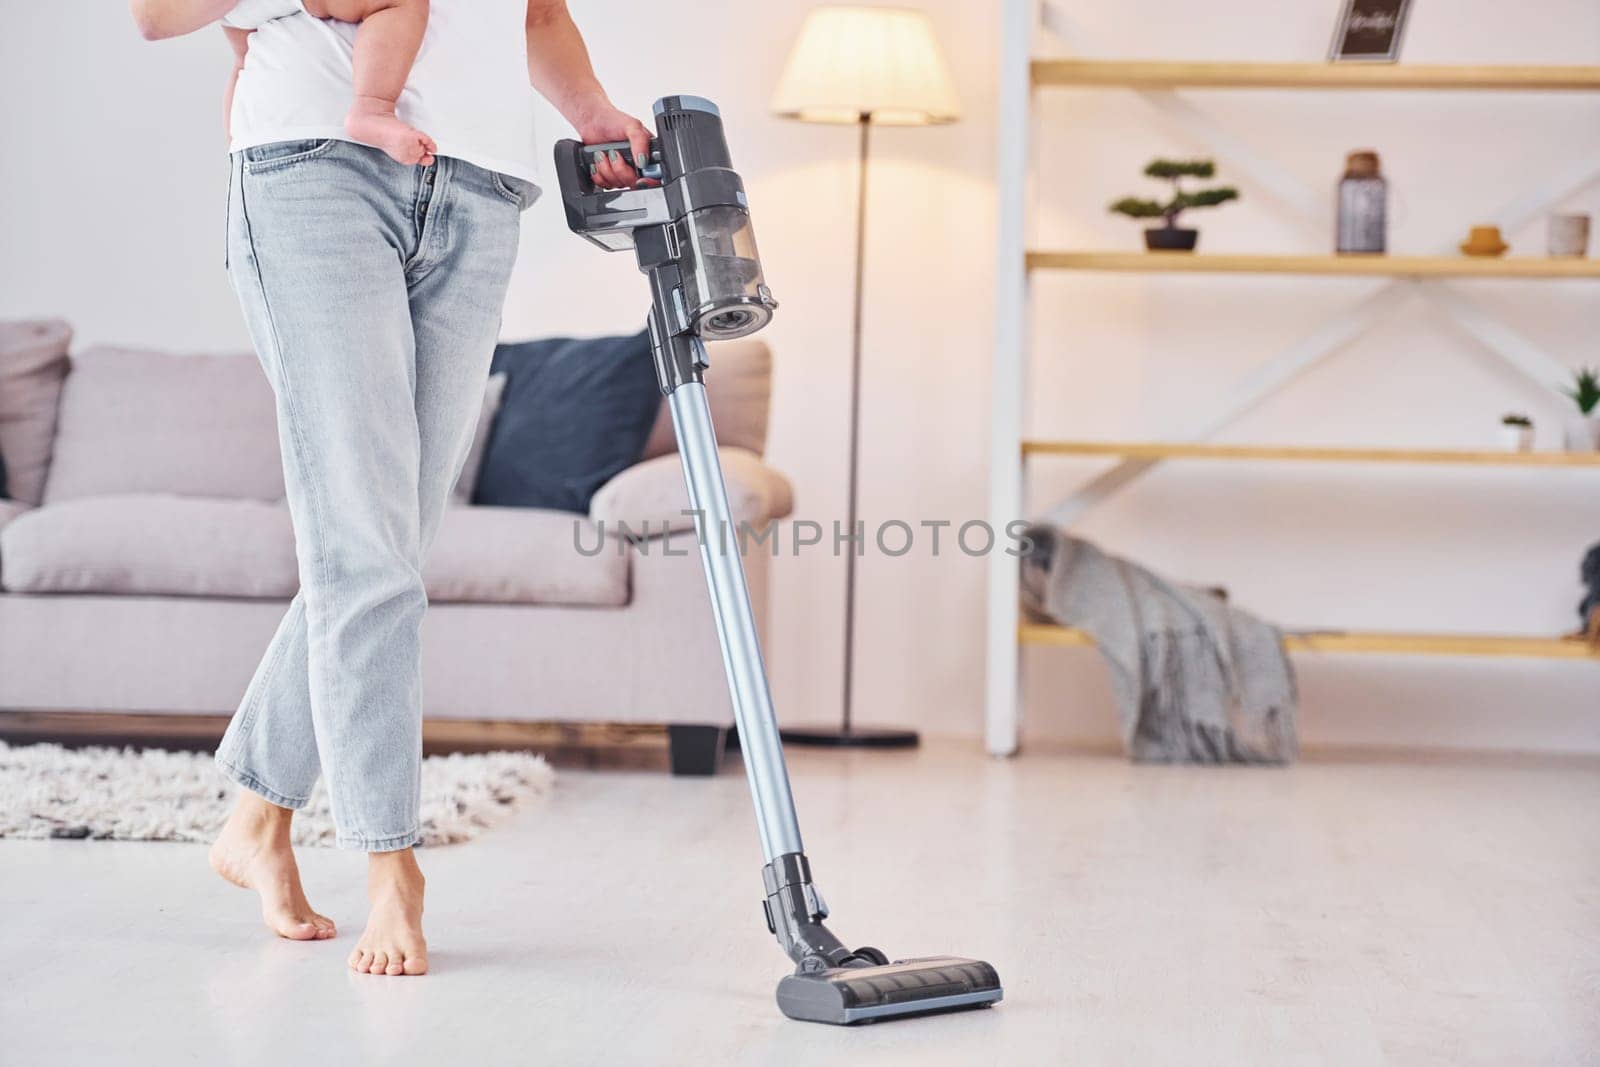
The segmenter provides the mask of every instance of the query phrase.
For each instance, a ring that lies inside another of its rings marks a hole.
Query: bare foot
[[[208,855],[212,870],[235,885],[258,892],[265,924],[280,937],[295,940],[318,940],[334,938],[336,931],[333,921],[312,910],[304,893],[289,837],[292,810],[275,806],[250,790],[240,790],[237,804]]]
[[[345,125],[348,134],[357,141],[377,147],[403,165],[430,165],[435,161],[436,145],[431,138],[398,118],[395,112],[395,103],[374,97],[357,96],[346,118]]]
[[[349,959],[349,965],[354,971],[376,975],[421,975],[427,972],[427,949],[421,926],[425,880],[410,848],[403,850],[369,854],[369,898],[371,909],[367,927]]]

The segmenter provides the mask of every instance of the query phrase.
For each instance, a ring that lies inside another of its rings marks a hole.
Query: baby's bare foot
[[[263,917],[267,926],[280,937],[295,940],[320,940],[335,937],[336,931],[333,921],[312,910],[305,896],[288,834],[293,811],[273,805],[249,790],[241,790],[235,808],[209,853],[211,869],[235,885],[256,890],[260,898]]]
[[[424,890],[424,879],[411,848],[398,851],[371,854],[369,858],[369,898],[371,909],[367,927],[349,959],[349,966],[357,972],[392,976],[425,974],[428,968],[427,949],[421,926]]]
[[[431,138],[396,117],[394,102],[371,97],[358,96],[347,115],[345,123],[347,133],[357,141],[377,147],[401,164],[410,165],[430,165],[435,161],[436,145]]]

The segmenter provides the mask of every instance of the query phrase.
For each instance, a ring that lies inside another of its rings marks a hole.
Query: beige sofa
[[[0,501],[0,736],[52,731],[164,734],[193,723],[201,736],[217,730],[239,699],[297,581],[269,390],[253,356],[178,355],[99,348],[66,357],[70,331],[61,322],[0,324],[0,427],[15,501]],[[643,459],[600,489],[587,516],[537,510],[456,506],[446,514],[424,575],[431,605],[424,624],[424,689],[429,738],[437,745],[558,744],[643,737],[633,724],[665,725],[676,773],[712,771],[732,716],[710,611],[668,420],[657,424]],[[789,483],[763,462],[771,357],[759,341],[719,346],[708,386],[736,519],[762,526],[791,511]],[[752,550],[745,562],[758,618],[764,620],[768,555]],[[60,397],[52,420],[42,413],[52,377]],[[614,536],[621,522],[638,532],[649,522],[649,539]]]

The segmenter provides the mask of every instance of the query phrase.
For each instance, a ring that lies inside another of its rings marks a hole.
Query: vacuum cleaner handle
[[[585,144],[572,138],[558,141],[555,149],[559,179],[564,193],[569,185],[586,192],[594,192],[597,188],[590,177],[590,169],[599,158],[614,151],[621,152],[626,162],[648,181],[660,182],[663,177],[659,140],[652,138],[649,159],[643,167],[636,165],[632,143],[625,141]]]
[[[585,145],[574,139],[562,139],[556,143],[554,151],[555,166],[564,209],[570,229],[608,251],[626,250],[634,247],[634,230],[640,227],[665,224],[671,220],[664,190],[658,186],[637,186],[631,189],[611,190],[599,188],[590,177],[590,162],[601,153],[626,148],[631,154],[632,148],[624,142],[596,145]],[[645,169],[660,175],[658,142],[652,141],[652,154],[658,161]]]
[[[621,141],[581,145],[580,154],[586,164],[584,172],[600,157],[614,151],[620,152],[628,165],[632,167],[646,180],[660,182],[663,177],[659,141],[652,139],[648,159],[642,166],[637,163],[631,142]]]

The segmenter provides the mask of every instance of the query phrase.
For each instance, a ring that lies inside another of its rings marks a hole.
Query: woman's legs
[[[408,847],[417,839],[415,784],[420,758],[419,626],[423,608],[417,492],[420,447],[414,409],[415,354],[403,260],[406,232],[411,228],[409,190],[390,172],[404,169],[343,145],[308,156],[261,154],[236,174],[230,268],[259,357],[275,390],[288,503],[295,526],[301,591],[265,661],[225,753],[224,769],[271,801],[291,808],[304,801],[318,764],[326,771],[340,845],[371,851]],[[311,733],[300,716],[275,717],[285,703],[300,704],[297,614],[303,618]]]
[[[372,922],[352,961],[378,973],[419,973],[425,966],[420,928],[421,878],[407,847],[414,840],[420,748],[420,690],[416,675],[416,624],[420,609],[420,567],[475,426],[517,239],[516,206],[488,173],[449,159],[426,171],[400,168],[354,146],[339,146],[324,157],[288,165],[235,175],[232,270],[265,366],[278,391],[285,461],[302,562],[302,594],[293,602],[219,750],[218,763],[229,775],[283,809],[303,805],[321,764],[328,772],[342,844],[372,850]],[[374,577],[386,574],[401,591],[400,596],[373,599]],[[406,310],[397,312],[387,274],[400,269]],[[334,598],[332,634],[319,639],[319,609]],[[381,396],[397,397],[395,367],[405,371],[404,411]],[[309,404],[300,402],[308,376],[319,395]],[[336,581],[326,583],[319,568],[332,556]],[[346,319],[331,318],[319,299],[347,310]],[[329,484],[345,489],[330,511],[326,499]],[[318,247],[298,251],[289,241],[296,233]],[[384,306],[381,323],[367,322],[375,300]],[[359,456],[344,455],[351,438],[364,442]],[[355,549],[340,543],[353,520]],[[382,413],[370,428],[374,393]],[[343,217],[327,219],[323,203]],[[356,201],[337,207],[341,192]],[[331,664],[325,648],[342,653]]]
[[[481,408],[516,246],[518,212],[491,190],[489,173],[447,159],[451,240],[438,243],[426,270],[414,275],[410,289],[411,318],[414,326],[416,366],[415,417],[423,447],[418,496],[425,550],[430,544],[470,446]],[[370,920],[349,960],[351,968],[368,973],[417,974],[424,880],[410,852],[373,855],[369,872]],[[420,967],[426,968],[425,946]]]

